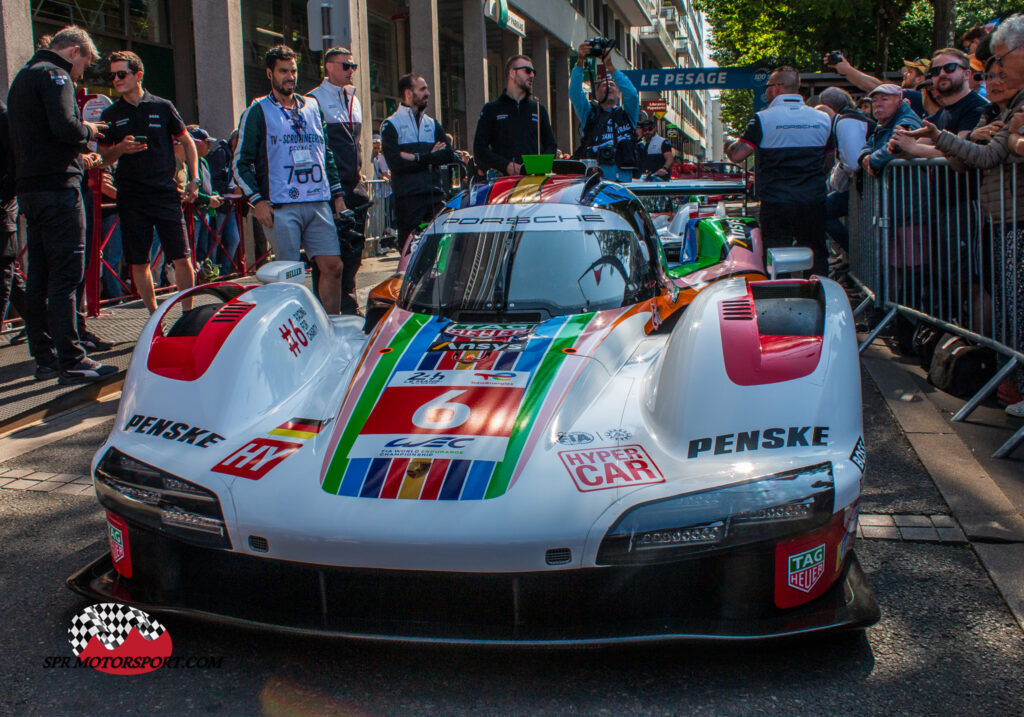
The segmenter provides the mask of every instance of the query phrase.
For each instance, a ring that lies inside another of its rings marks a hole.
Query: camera
[[[346,240],[351,244],[357,245],[363,241],[363,234],[354,227],[356,223],[354,213],[351,209],[347,209],[338,214],[334,219],[335,226],[340,238]]]
[[[597,155],[598,163],[602,165],[612,165],[616,164],[616,147],[609,145],[608,145],[597,148]]]
[[[617,41],[613,38],[595,38],[588,41],[590,45],[590,56],[594,57],[603,58],[616,47]]]
[[[841,51],[831,51],[828,55],[826,59],[826,65],[830,66],[834,66],[843,60],[843,55]]]

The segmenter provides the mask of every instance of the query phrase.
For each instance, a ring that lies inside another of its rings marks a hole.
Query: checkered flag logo
[[[146,613],[133,607],[115,603],[99,603],[88,607],[73,617],[68,633],[70,645],[77,658],[83,652],[93,636],[98,637],[101,643],[109,650],[116,650],[127,638],[133,626],[137,629],[147,641],[157,640],[167,629]]]

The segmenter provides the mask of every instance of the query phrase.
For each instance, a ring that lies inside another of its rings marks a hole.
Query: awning
[[[484,12],[485,16],[497,23],[501,28],[507,29],[523,38],[526,38],[526,22],[524,18],[511,11],[508,6],[508,0],[484,0]]]

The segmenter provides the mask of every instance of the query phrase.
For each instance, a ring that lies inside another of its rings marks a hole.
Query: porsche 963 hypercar
[[[474,186],[452,201],[421,234],[405,275],[374,293],[379,318],[328,317],[302,282],[301,264],[274,263],[261,270],[262,285],[214,284],[188,292],[197,307],[183,313],[181,296],[161,307],[142,332],[128,372],[114,429],[94,458],[96,496],[107,512],[110,552],[69,579],[69,587],[91,598],[126,602],[145,610],[324,635],[393,640],[545,645],[671,640],[753,639],[870,625],[878,609],[853,550],[864,458],[858,361],[851,309],[842,289],[827,278],[768,280],[756,222],[711,217],[719,243],[701,252],[700,265],[671,273],[649,215],[629,188],[591,176],[512,177]],[[772,254],[776,271],[795,259]]]

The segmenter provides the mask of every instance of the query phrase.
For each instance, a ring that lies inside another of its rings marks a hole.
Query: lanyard
[[[305,118],[300,114],[299,109],[301,107],[299,98],[295,96],[295,105],[290,113],[277,99],[272,92],[268,96],[271,102],[279,109],[280,109],[286,120],[289,120],[296,135],[301,134],[301,130],[305,127]]]
[[[350,134],[354,134],[354,122],[352,116],[352,112],[355,98],[355,94],[354,90],[350,97],[344,87],[339,89],[341,95],[348,100],[347,111]]]

